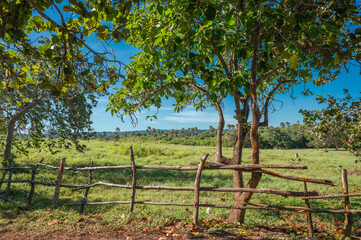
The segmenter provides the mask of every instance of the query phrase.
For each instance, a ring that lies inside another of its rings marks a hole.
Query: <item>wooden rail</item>
[[[131,165],[115,166],[100,166],[94,167],[92,162],[89,167],[77,168],[65,167],[65,158],[61,158],[61,163],[58,167],[42,163],[41,160],[34,168],[28,167],[16,167],[12,164],[10,168],[1,168],[4,172],[0,182],[0,191],[2,183],[7,183],[7,187],[5,193],[5,197],[0,195],[0,199],[10,201],[8,197],[11,183],[30,183],[31,187],[28,199],[28,205],[30,207],[36,184],[48,186],[55,186],[52,207],[56,208],[58,204],[58,200],[61,187],[71,188],[75,190],[86,189],[85,193],[80,202],[66,204],[72,206],[81,205],[80,212],[82,213],[86,205],[127,204],[129,204],[129,212],[133,212],[135,204],[157,205],[168,206],[194,206],[193,223],[197,225],[198,219],[198,207],[206,207],[236,209],[249,209],[270,210],[307,212],[307,227],[310,237],[314,230],[311,215],[311,213],[320,213],[345,214],[346,219],[345,224],[345,236],[350,237],[353,221],[352,214],[360,214],[361,210],[351,209],[350,198],[361,196],[361,193],[348,193],[347,178],[347,172],[343,169],[342,176],[344,193],[339,195],[329,195],[319,196],[316,191],[308,192],[306,183],[310,183],[330,185],[334,185],[331,181],[320,179],[316,179],[301,177],[290,176],[263,169],[308,169],[303,165],[261,164],[231,165],[221,165],[216,163],[212,163],[205,164],[209,154],[204,155],[199,166],[158,166],[150,165],[138,166],[135,164],[133,151],[130,146],[130,155]],[[304,182],[304,192],[299,192],[270,189],[243,188],[227,188],[205,187],[200,186],[202,170],[238,170],[244,172],[256,172],[287,180]],[[201,204],[199,201],[199,191],[224,192],[245,192],[269,194],[277,195],[285,197],[299,197],[305,201],[306,207],[294,206],[286,206],[255,204],[249,203],[243,206],[232,206],[209,204]],[[136,169],[187,171],[197,171],[194,187],[153,186],[140,186],[136,184]],[[192,191],[194,194],[194,203],[165,203],[146,201],[135,201],[136,189],[144,190]],[[88,195],[91,187],[102,186],[131,189],[130,201],[89,202],[88,201]],[[117,169],[132,169],[132,185],[123,185],[112,183],[97,182],[92,183],[93,177],[92,172],[98,170],[114,170]],[[77,171],[88,171],[89,173],[87,184],[81,185],[70,185],[62,184],[63,174],[64,170]],[[345,198],[345,209],[316,209],[311,207],[310,200],[323,199],[329,198]],[[58,170],[57,180],[53,183],[35,181],[36,170],[39,166]],[[27,170],[31,170],[31,180],[12,180],[13,171],[22,169]],[[10,173],[8,179],[5,181],[6,173]]]
[[[286,165],[278,164],[245,164],[243,165],[222,165],[205,167],[204,170],[223,170],[221,169],[228,170],[226,169],[235,170],[258,170],[262,168],[277,169],[307,169],[307,166],[299,165],[292,165],[284,164]],[[147,165],[137,165],[135,169],[142,169],[165,170],[188,171],[197,171],[199,166],[169,166]],[[79,171],[100,170],[123,169],[132,169],[132,165],[122,165],[120,166],[107,166],[91,167],[77,168],[65,167],[64,170]],[[48,167],[49,168],[58,169],[58,167],[46,164],[39,163],[40,166]],[[0,169],[1,170],[8,170],[13,168]]]

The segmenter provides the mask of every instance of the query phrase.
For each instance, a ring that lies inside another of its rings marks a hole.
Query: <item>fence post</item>
[[[54,194],[52,202],[52,207],[53,209],[57,207],[58,200],[60,191],[60,188],[62,181],[63,174],[66,158],[61,158],[60,161],[59,169],[57,178],[56,183]]]
[[[197,224],[198,220],[199,204],[199,194],[201,175],[202,171],[205,163],[209,154],[204,154],[199,165],[196,176],[195,180],[194,199],[194,203],[193,220],[193,224]]]
[[[30,206],[32,201],[33,196],[35,189],[35,182],[34,184],[35,179],[36,171],[39,166],[40,165],[38,164],[43,162],[44,158],[42,158],[40,162],[38,163],[37,164],[32,170],[31,181],[31,188],[29,193],[27,205]]]
[[[82,214],[84,210],[85,206],[85,205],[87,202],[87,197],[90,190],[90,187],[88,187],[88,189],[87,187],[84,195],[82,199],[81,200],[81,204],[82,204],[80,209],[80,213]],[[92,170],[89,170],[88,186],[89,184],[90,186],[93,177],[92,176]],[[92,160],[89,166],[90,167],[94,166],[93,165],[93,161]]]
[[[311,212],[309,211],[306,212],[307,216],[307,225],[308,233],[309,237],[312,237],[313,231],[313,224],[311,214]],[[304,183],[304,195],[307,196],[308,196],[307,185],[305,181]],[[309,199],[305,199],[305,203],[307,208],[310,208],[310,204]]]
[[[344,236],[347,237],[351,237],[352,233],[353,217],[352,213],[345,213],[345,227]],[[344,169],[342,171],[342,178],[343,192],[344,194],[348,194],[348,186],[347,175],[347,171],[348,170]],[[350,199],[347,195],[344,200],[345,204],[345,209],[346,211],[351,210]]]
[[[132,146],[130,146],[129,149],[130,153],[130,157],[132,168],[132,188],[131,199],[129,211],[131,213],[133,213],[135,197],[136,187],[136,168],[135,163],[134,156],[132,148]]]
[[[8,197],[10,190],[11,182],[12,178],[13,170],[12,168],[14,167],[14,163],[12,160],[10,167],[11,168],[9,172],[9,176],[6,190],[5,195],[5,196],[6,201],[10,201],[8,199]]]

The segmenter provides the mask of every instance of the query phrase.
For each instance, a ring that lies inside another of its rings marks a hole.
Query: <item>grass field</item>
[[[153,228],[166,225],[175,220],[186,222],[192,222],[192,208],[135,205],[134,214],[128,215],[129,205],[86,206],[84,215],[79,214],[79,206],[67,206],[67,203],[79,202],[83,195],[85,190],[76,191],[69,189],[62,188],[59,201],[61,207],[56,210],[50,210],[54,187],[49,187],[37,185],[32,205],[27,211],[22,211],[12,203],[5,203],[0,199],[0,229],[29,231],[72,230],[79,228],[115,230],[130,226],[136,229]],[[197,166],[204,152],[210,154],[209,160],[213,161],[215,147],[199,147],[153,143],[142,143],[132,139],[127,142],[117,142],[92,140],[83,142],[88,146],[84,153],[80,153],[72,149],[63,150],[55,155],[34,149],[31,150],[29,156],[23,156],[17,153],[16,166],[30,166],[44,158],[44,163],[58,166],[60,157],[67,157],[66,165],[73,167],[84,167],[89,165],[90,161],[94,161],[95,166],[130,165],[128,146],[133,145],[136,164],[143,165]],[[335,183],[335,187],[315,184],[308,184],[308,191],[317,191],[321,194],[342,194],[341,175],[341,169],[348,169],[349,173],[348,179],[350,192],[361,192],[361,167],[355,163],[355,158],[346,151],[303,149],[296,150],[261,150],[261,163],[274,164],[298,164],[308,166],[308,170],[274,170],[283,174],[331,180]],[[195,172],[187,172],[152,170],[137,170],[137,184],[145,186],[194,186]],[[293,224],[305,226],[305,215],[288,212],[248,210],[245,224],[253,226],[267,225],[289,225]],[[140,201],[193,203],[193,192],[155,191],[145,191],[137,190],[136,200]],[[88,201],[129,201],[131,192],[127,190],[107,187],[95,187],[90,190]],[[105,170],[93,172],[94,182],[100,181],[105,182],[131,185],[131,170]],[[232,172],[228,170],[220,171],[204,171],[202,175],[201,186],[232,187]],[[258,188],[266,188],[297,191],[303,191],[303,183],[281,179],[264,175]],[[304,201],[297,198],[286,198],[264,194],[253,195],[252,203],[304,206]],[[233,193],[200,192],[200,203],[232,205],[233,199]],[[344,219],[344,215],[314,214],[314,222],[325,228],[336,231],[339,224]],[[11,200],[24,205],[30,188],[29,184],[13,184],[9,195]],[[88,172],[80,172],[64,171],[63,184],[87,184]],[[342,198],[333,200],[311,200],[311,206],[317,208],[343,208]],[[199,218],[205,220],[226,218],[230,210],[222,209],[212,209],[211,214],[207,214],[205,208],[201,208]],[[57,170],[47,169],[40,166],[35,180],[50,182],[55,182]],[[30,171],[18,170],[13,174],[13,179],[30,179]],[[351,198],[352,208],[361,209],[361,198]],[[244,149],[244,163],[250,163],[250,149]],[[356,215],[355,228],[361,228],[361,217]],[[232,156],[232,149],[225,149],[224,156]],[[6,184],[3,184],[0,194],[4,193]],[[299,156],[299,160],[294,160],[296,151]],[[249,178],[249,174],[244,174],[246,182]]]

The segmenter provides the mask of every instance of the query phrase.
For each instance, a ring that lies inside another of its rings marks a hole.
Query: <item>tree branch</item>
[[[117,60],[113,60],[105,59],[102,55],[95,51],[90,47],[83,41],[73,33],[71,32],[67,29],[58,24],[41,10],[35,3],[34,0],[27,0],[36,10],[40,15],[51,23],[60,30],[60,31],[65,32],[69,35],[73,37],[78,41],[91,52],[95,55],[108,62],[114,62],[125,66],[127,65]]]
[[[296,80],[286,80],[288,81],[279,82],[267,95],[264,106],[264,109],[262,109],[264,119],[263,122],[260,123],[260,126],[264,127],[268,126],[268,109],[270,104],[270,100],[274,94],[275,94],[279,87],[283,85],[288,83],[297,82]]]
[[[257,84],[258,84],[262,83],[265,79],[271,75],[276,71],[285,65],[287,63],[284,61],[280,63],[275,67],[275,68],[268,71],[262,76],[257,80]]]

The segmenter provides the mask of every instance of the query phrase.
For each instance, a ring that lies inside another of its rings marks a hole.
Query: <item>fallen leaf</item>
[[[123,212],[123,215],[122,213],[120,217],[123,219],[125,218],[125,214]]]
[[[145,232],[149,231],[149,227],[145,227],[143,230],[143,232]]]
[[[51,221],[46,224],[50,226],[51,225],[58,224],[58,220],[56,219],[55,219]]]
[[[172,236],[178,238],[182,236],[179,234],[172,234]]]

